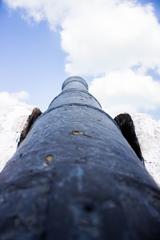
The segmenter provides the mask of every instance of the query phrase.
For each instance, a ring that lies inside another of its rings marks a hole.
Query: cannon
[[[88,91],[88,86],[85,80],[80,77],[71,77],[64,81],[62,88],[62,92],[52,101],[48,108],[43,114],[39,115],[29,131],[26,137],[19,145],[15,154],[9,161],[0,175],[0,240],[96,240],[160,240],[160,192],[158,187],[145,168],[142,161],[140,161],[135,152],[122,134],[116,122],[107,113],[103,111],[99,103]]]

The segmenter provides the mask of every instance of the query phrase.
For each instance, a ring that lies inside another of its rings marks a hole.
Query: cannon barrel
[[[101,106],[98,102],[88,91],[87,83],[81,77],[70,77],[63,83],[62,91],[51,103],[49,107],[36,121],[29,132],[26,138],[20,145],[17,150],[0,175],[0,240],[61,240],[156,240],[160,239],[160,193],[159,189],[142,164],[133,150],[123,136],[113,119],[106,113],[102,110]]]

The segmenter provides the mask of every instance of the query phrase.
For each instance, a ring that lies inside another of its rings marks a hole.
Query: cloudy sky
[[[24,101],[30,104],[38,106],[43,110],[47,107],[49,103],[60,91],[61,85],[65,78],[71,75],[80,75],[86,79],[90,87],[90,92],[94,94],[107,112],[113,116],[121,112],[145,112],[150,114],[153,118],[160,119],[160,0],[51,0],[4,0],[0,2],[0,101],[14,103],[13,98],[19,101]]]

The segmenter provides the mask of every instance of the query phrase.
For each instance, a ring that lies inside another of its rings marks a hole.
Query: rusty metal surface
[[[49,240],[53,239],[58,240],[101,240],[105,239],[114,240],[156,240],[160,239],[160,193],[158,188],[141,163],[132,149],[124,138],[113,120],[105,113],[101,109],[100,105],[94,98],[87,94],[87,84],[80,78],[73,77],[67,80],[63,85],[63,91],[52,103],[49,108],[36,122],[26,138],[0,175],[0,239],[5,240],[15,239],[34,240],[44,239]]]

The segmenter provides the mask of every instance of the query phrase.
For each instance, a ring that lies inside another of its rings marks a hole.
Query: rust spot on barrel
[[[71,133],[71,135],[77,136],[79,135],[83,135],[85,134],[81,131],[77,130],[73,130]]]
[[[54,160],[54,156],[51,154],[49,154],[45,156],[44,161],[47,166],[51,165],[52,164]]]

